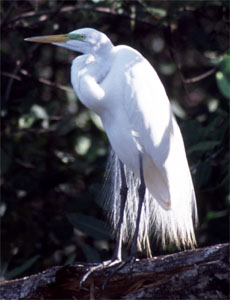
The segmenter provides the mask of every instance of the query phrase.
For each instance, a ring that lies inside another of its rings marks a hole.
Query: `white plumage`
[[[65,41],[59,42],[53,38],[51,42],[55,44],[84,54],[74,59],[71,69],[71,82],[76,93],[83,104],[98,114],[101,119],[113,150],[115,154],[111,155],[107,170],[107,174],[113,178],[113,192],[107,196],[107,207],[110,207],[112,223],[115,231],[118,225],[120,210],[120,196],[119,192],[121,183],[119,160],[125,165],[125,171],[128,190],[128,194],[125,209],[125,218],[122,226],[123,240],[130,242],[133,238],[136,222],[138,202],[138,187],[140,183],[140,174],[139,155],[142,159],[144,178],[146,190],[141,216],[138,238],[138,247],[140,251],[146,251],[147,255],[151,257],[150,239],[154,234],[161,242],[163,246],[173,243],[178,247],[193,247],[196,243],[193,224],[193,219],[197,220],[196,201],[192,181],[187,161],[182,137],[178,126],[173,115],[169,101],[164,88],[154,69],[150,64],[139,52],[128,46],[114,46],[106,35],[93,29],[85,28],[74,31],[69,34],[61,36]],[[33,41],[41,41],[41,37],[33,38]]]

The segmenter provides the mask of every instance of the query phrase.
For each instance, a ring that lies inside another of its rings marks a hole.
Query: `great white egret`
[[[154,234],[164,247],[168,244],[174,244],[180,248],[192,247],[196,245],[193,221],[197,219],[196,199],[180,130],[173,115],[169,101],[162,83],[151,65],[139,52],[132,48],[124,45],[114,46],[108,37],[103,33],[91,28],[83,28],[66,34],[27,38],[26,41],[34,42],[49,43],[85,54],[74,58],[71,69],[71,81],[74,89],[81,102],[100,116],[114,153],[111,157],[108,167],[108,174],[113,176],[113,193],[108,198],[107,204],[110,208],[113,227],[117,234],[117,242],[113,259],[122,260],[122,242],[132,242],[131,255],[136,255],[136,251],[142,251],[151,257],[150,239]]]

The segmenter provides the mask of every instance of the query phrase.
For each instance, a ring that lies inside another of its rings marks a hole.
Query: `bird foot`
[[[82,286],[89,276],[93,273],[97,271],[104,270],[106,270],[115,266],[116,265],[125,263],[118,259],[115,260],[111,260],[103,262],[98,265],[90,267],[86,274],[83,276],[80,282],[80,287],[82,287]],[[102,289],[104,289],[108,283],[110,279],[120,268],[120,266],[117,267],[117,268],[110,273],[108,277],[105,281],[102,287]],[[123,268],[123,265],[122,266]]]
[[[116,268],[112,270],[111,271],[110,273],[104,282],[102,286],[103,291],[107,285],[108,285],[109,281],[114,275],[117,272],[121,269],[126,265],[129,263],[130,264],[130,268],[129,273],[130,271],[130,276],[132,276],[133,266],[134,262],[136,261],[136,257],[134,256],[129,256],[125,261],[117,260],[116,261],[114,265],[113,266],[117,264]]]
[[[107,277],[102,286],[102,290],[104,290],[108,284],[110,280],[114,275],[115,274],[126,265],[129,264],[130,264],[130,276],[132,276],[133,266],[134,262],[136,261],[136,257],[132,255],[131,255],[124,261],[123,261],[119,259],[114,259],[106,261],[103,262],[98,265],[90,267],[86,274],[83,276],[80,282],[80,288],[83,288],[83,285],[84,283],[91,274],[98,271],[105,270],[109,273]]]
[[[110,280],[114,275],[117,271],[124,267],[127,262],[125,261],[123,261],[117,260],[115,266],[116,264],[118,265],[115,269],[111,270],[110,274],[107,277],[102,286],[103,291],[104,290],[108,284]]]

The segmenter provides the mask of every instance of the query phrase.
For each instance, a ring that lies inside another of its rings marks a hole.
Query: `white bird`
[[[110,218],[115,232],[117,232],[117,241],[114,259],[122,260],[122,242],[132,243],[131,254],[135,256],[137,250],[145,253],[151,258],[151,237],[155,236],[161,243],[163,247],[173,244],[180,248],[194,247],[196,243],[193,224],[197,222],[197,214],[195,194],[180,130],[175,119],[165,90],[158,76],[152,66],[139,52],[132,48],[124,45],[114,46],[108,37],[103,33],[91,28],[82,28],[66,34],[28,38],[24,40],[34,42],[51,43],[84,54],[74,59],[71,68],[71,82],[78,97],[85,106],[99,115],[113,150],[115,154],[111,154],[107,175],[113,177],[113,184],[112,193],[107,196],[106,206],[112,211]]]

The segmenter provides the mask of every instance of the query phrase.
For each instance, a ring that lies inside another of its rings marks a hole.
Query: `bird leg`
[[[127,198],[128,189],[126,179],[124,168],[124,164],[119,160],[120,166],[121,185],[120,192],[120,217],[119,222],[117,227],[117,231],[116,244],[113,256],[111,262],[110,266],[118,264],[118,265],[110,274],[105,281],[101,289],[105,289],[109,281],[114,274],[121,268],[126,264],[126,262],[122,262],[122,242],[123,238],[122,233],[123,220],[124,220],[125,205]]]
[[[143,163],[141,153],[139,155],[140,174],[140,185],[138,189],[139,200],[138,205],[137,217],[136,222],[136,226],[134,235],[131,248],[130,257],[131,259],[136,257],[137,255],[137,249],[138,235],[139,231],[140,223],[142,208],[144,200],[145,192],[146,188],[144,179],[143,168]]]
[[[109,275],[104,283],[102,288],[104,289],[108,283],[110,279],[123,265],[124,264],[120,264],[122,261],[122,239],[123,241],[122,233],[122,229],[124,217],[125,205],[127,197],[128,188],[127,186],[124,168],[123,162],[119,161],[120,163],[121,188],[120,189],[120,218],[118,223],[117,230],[116,244],[112,260],[107,261],[93,267],[90,267],[88,272],[83,276],[80,282],[80,287],[84,283],[89,276],[91,274],[96,271],[97,271],[119,264],[119,266]]]
[[[105,281],[102,287],[104,289],[113,275],[120,269],[124,267],[126,264],[130,262],[130,270],[132,270],[132,268],[134,261],[137,256],[137,245],[140,223],[142,208],[144,200],[145,192],[146,188],[144,179],[143,170],[143,166],[142,157],[140,153],[139,157],[140,171],[140,185],[138,189],[138,194],[139,198],[137,215],[136,226],[134,235],[131,248],[130,255],[126,260],[127,261],[117,261],[118,266],[112,271]],[[120,218],[118,226],[118,230],[119,232],[117,238],[117,244],[119,243],[119,247],[118,245],[116,245],[115,252],[116,254],[116,249],[120,249],[118,250],[121,251],[122,243],[122,231],[121,231],[123,220],[124,213],[125,203],[127,196],[127,190],[128,190],[125,177],[124,169],[124,165],[120,161],[121,173],[121,177],[122,183],[120,192],[121,198],[120,214]],[[115,257],[119,257],[117,254]]]
[[[94,267],[91,267],[89,271],[84,275],[80,283],[80,287],[83,282],[87,279],[89,275],[95,271],[98,271],[110,267],[114,266],[118,264],[115,268],[110,274],[105,281],[102,287],[104,290],[108,283],[111,278],[117,271],[123,267],[129,262],[133,263],[133,259],[135,259],[137,255],[137,245],[139,229],[140,222],[143,203],[144,202],[145,190],[146,189],[144,179],[142,157],[140,153],[139,157],[140,171],[140,185],[138,189],[138,194],[139,198],[137,215],[136,226],[133,239],[131,248],[130,255],[126,261],[122,262],[122,229],[124,217],[125,205],[126,202],[128,189],[125,175],[124,166],[120,160],[120,174],[121,178],[120,199],[120,217],[117,228],[117,237],[115,249],[114,254],[112,260],[107,261],[100,264]]]
[[[124,168],[123,162],[119,161],[120,163],[120,171],[121,179],[120,198],[120,217],[119,222],[117,228],[116,246],[114,252],[112,260],[113,261],[117,260],[120,261],[122,260],[122,242],[123,238],[122,229],[124,217],[125,205],[127,197],[128,188],[127,186]]]

